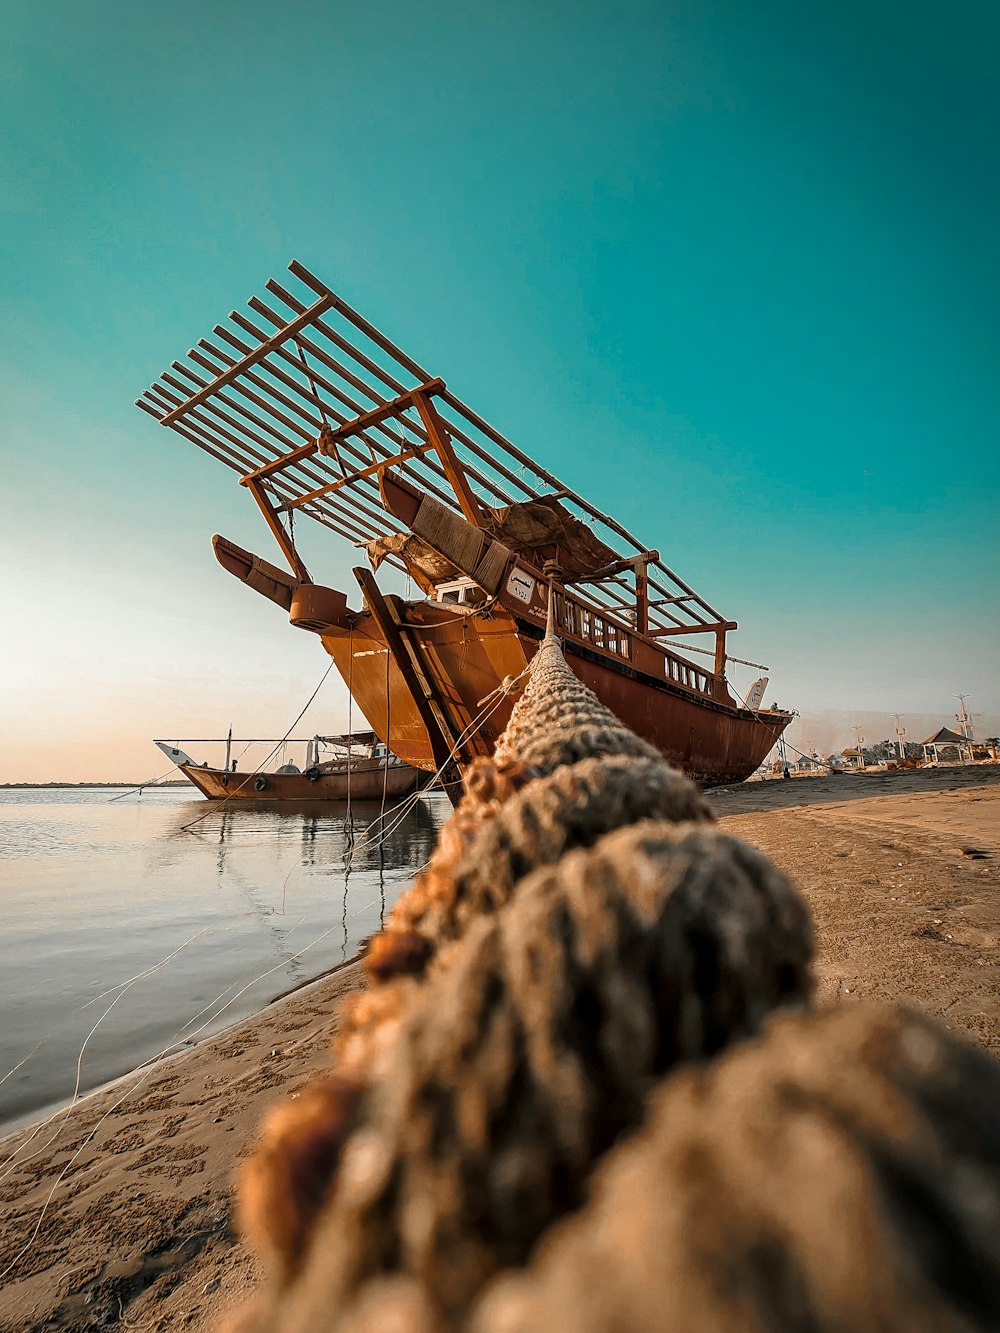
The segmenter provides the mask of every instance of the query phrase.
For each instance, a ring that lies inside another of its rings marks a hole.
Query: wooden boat
[[[572,669],[622,720],[703,785],[739,782],[756,769],[792,719],[791,712],[760,706],[761,680],[742,703],[728,683],[727,636],[737,628],[614,519],[600,511],[521,451],[305,268],[292,263],[295,292],[271,280],[272,302],[251,298],[251,317],[236,311],[146,390],[136,405],[232,469],[258,506],[287,564],[281,568],[217,535],[214,553],[225,569],[287,612],[292,625],[318,636],[376,734],[407,764],[439,774],[452,789],[464,764],[493,751],[551,612]],[[362,604],[351,608],[347,594],[314,580],[296,543],[295,520],[305,515],[367,552],[370,566],[353,569]],[[404,575],[423,595],[400,596]],[[382,567],[397,590],[375,580]]]
[[[271,771],[246,766],[241,770],[231,758],[232,744],[272,744],[283,747],[296,742],[226,737],[226,760],[220,765],[196,761],[179,747],[183,744],[223,744],[207,738],[180,741],[155,740],[155,744],[209,800],[272,802],[340,802],[397,800],[427,787],[433,775],[403,762],[371,731],[346,735],[313,737],[307,742],[304,768],[300,768],[293,762],[282,762]]]

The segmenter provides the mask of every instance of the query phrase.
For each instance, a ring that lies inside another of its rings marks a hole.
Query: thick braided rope
[[[556,638],[547,637],[536,652],[527,686],[515,705],[507,727],[497,743],[494,759],[498,766],[517,763],[529,765],[545,774],[583,759],[607,755],[629,756],[659,760],[659,753],[622,724],[577,677],[568,666]]]
[[[334,1046],[334,1074],[275,1111],[240,1185],[243,1226],[270,1262],[272,1281],[240,1327],[278,1333],[341,1329],[441,1330],[462,1328],[491,1279],[523,1269],[552,1225],[584,1204],[594,1169],[645,1118],[648,1095],[670,1071],[716,1059],[757,1034],[771,1013],[809,1002],[812,941],[808,912],[788,881],[758,853],[715,832],[702,795],[621,724],[570,672],[555,641],[545,641],[493,761],[473,766],[462,803],[443,830],[430,865],[398,903],[366,958],[372,988],[344,1006]],[[543,1304],[547,1278],[504,1305],[492,1304],[480,1317],[495,1322]]]
[[[651,1099],[646,1127],[610,1157],[594,1182],[589,1207],[550,1234],[532,1265],[494,1283],[471,1322],[475,1333],[529,1333],[558,1327],[588,1333],[624,1328],[634,1333],[687,1333],[691,1330],[796,1330],[921,1333],[985,1333],[1000,1326],[1000,1064],[954,1041],[926,1017],[884,1006],[860,1005],[815,1015],[798,1014],[773,1020],[766,1039],[741,1046],[710,1067],[686,1070],[663,1083]],[[395,1292],[391,1304],[418,1307],[418,1292]]]

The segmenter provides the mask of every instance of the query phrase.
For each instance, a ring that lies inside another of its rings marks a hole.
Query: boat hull
[[[575,673],[619,719],[662,752],[664,759],[705,787],[741,782],[755,771],[791,720],[787,713],[747,710],[728,701],[707,699],[566,637],[561,640],[566,659]],[[519,686],[505,696],[502,683],[524,673],[543,635],[539,626],[495,607],[487,614],[456,615],[431,602],[406,604],[405,629],[419,653],[420,665],[457,737],[468,731],[459,756],[462,764],[479,755],[490,756],[509,719]],[[363,613],[349,631],[331,630],[320,637],[374,731],[405,762],[421,769],[438,769],[433,741],[412,693],[371,616]]]
[[[623,723],[662,752],[664,759],[703,786],[719,786],[743,781],[755,771],[781,735],[788,721],[783,715],[756,714],[686,697],[665,682],[657,682],[622,664],[601,659],[581,648],[564,645],[566,659],[576,674]]]
[[[209,800],[244,801],[271,803],[276,801],[311,802],[377,801],[401,798],[423,789],[431,781],[431,773],[408,765],[390,765],[387,769],[380,760],[362,760],[351,766],[350,781],[346,772],[321,773],[312,781],[305,774],[228,772],[223,769],[202,767],[197,765],[180,765],[180,771]]]

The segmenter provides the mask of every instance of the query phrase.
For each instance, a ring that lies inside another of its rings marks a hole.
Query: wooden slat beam
[[[312,582],[311,576],[295,550],[294,545],[275,508],[259,482],[254,480],[243,479],[262,512],[269,527],[292,570],[302,582]]]
[[[444,388],[443,380],[437,379],[428,382],[418,390],[409,392],[325,433],[325,438],[331,445],[362,432],[391,416],[397,416],[412,406],[420,406],[417,400],[426,401],[423,397],[425,390],[435,394]],[[248,484],[250,480],[260,480],[316,454],[319,447],[319,440],[312,440],[268,463],[243,479],[243,484]],[[354,474],[342,481],[368,475],[368,471]]]
[[[399,415],[410,407],[416,405],[418,395],[429,396],[443,392],[445,387],[444,380],[437,378],[426,382],[420,386],[374,408],[332,430],[329,437],[333,442],[360,432],[385,420],[390,417]]]
[[[689,625],[680,625],[671,627],[667,629],[654,631],[648,636],[654,638],[667,637],[672,638],[683,635],[724,632],[738,628],[737,622],[724,622]]]
[[[464,470],[452,446],[445,426],[424,388],[413,391],[411,397],[421,417],[429,439],[440,459],[447,478],[454,491],[464,517],[477,528],[483,528],[483,518],[480,505],[470,487]]]
[[[162,418],[162,425],[172,425],[177,418],[209,396],[219,388],[227,384],[244,370],[262,359],[283,342],[293,337],[299,329],[309,324],[332,306],[335,298],[325,295],[233,366],[220,373],[212,382],[180,406]]]
[[[384,468],[404,462],[415,457],[421,456],[431,446],[421,441],[412,448],[388,458],[378,460],[367,467],[303,495],[283,505],[282,510],[288,510],[300,507],[320,497],[333,493],[354,482],[358,481],[378,472]]]

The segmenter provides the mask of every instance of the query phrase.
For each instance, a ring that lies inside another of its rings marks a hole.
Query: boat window
[[[435,589],[435,601],[456,604],[481,605],[486,601],[486,592],[466,576],[465,578],[437,585]]]

